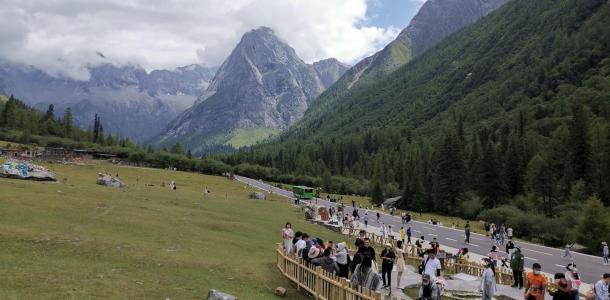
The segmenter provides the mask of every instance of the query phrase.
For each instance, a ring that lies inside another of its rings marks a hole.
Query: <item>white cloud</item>
[[[226,58],[243,33],[261,26],[272,27],[277,35],[292,46],[305,61],[310,62],[329,57],[334,57],[345,62],[352,63],[384,46],[398,34],[399,30],[394,28],[380,28],[369,25],[366,19],[367,0],[128,0],[4,0],[0,12],[0,56],[12,61],[34,65],[51,73],[82,79],[88,78],[87,65],[100,64],[103,60],[95,51],[103,53],[107,59],[116,64],[139,64],[147,69],[170,68],[195,63],[200,63],[213,66],[218,65]]]

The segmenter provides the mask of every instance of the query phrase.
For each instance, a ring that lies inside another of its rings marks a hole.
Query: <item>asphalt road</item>
[[[465,237],[464,230],[428,224],[424,222],[413,220],[407,224],[401,224],[400,216],[391,216],[385,213],[381,213],[381,221],[387,225],[392,225],[393,231],[397,234],[401,226],[410,226],[412,230],[413,243],[417,237],[424,235],[426,241],[430,241],[434,236],[443,245],[455,248],[467,247],[470,252],[485,256],[490,252],[492,245],[490,238],[480,234],[471,233],[470,244],[464,244]],[[541,264],[543,271],[549,273],[566,272],[565,266],[572,260],[563,258],[565,250],[516,241],[515,244],[521,247],[522,252],[526,257],[525,265],[530,268],[535,261]],[[602,274],[610,272],[610,266],[604,265],[601,257],[572,252],[573,262],[577,265],[582,280],[587,283],[594,284]],[[294,199],[292,192],[274,187],[258,180],[236,175],[235,178],[239,181],[265,191],[269,191],[287,198]],[[378,226],[376,219],[375,212],[369,212],[369,225]],[[317,199],[317,204],[331,206],[335,206],[339,204],[329,202],[323,199]],[[505,246],[500,246],[500,257],[506,257]],[[350,215],[352,212],[351,203],[345,205],[345,209]],[[362,220],[365,210],[360,208],[359,213]]]

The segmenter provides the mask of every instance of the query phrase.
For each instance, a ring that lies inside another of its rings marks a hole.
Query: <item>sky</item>
[[[302,59],[309,63],[330,57],[334,57],[345,63],[352,64],[384,47],[405,27],[425,0],[62,0],[0,0],[0,59],[35,66],[52,75],[84,80],[89,78],[88,67],[110,62],[116,65],[139,65],[150,71],[154,69],[170,69],[195,63],[207,66],[218,66],[230,53],[245,32],[261,26],[271,27],[279,38],[291,45]]]

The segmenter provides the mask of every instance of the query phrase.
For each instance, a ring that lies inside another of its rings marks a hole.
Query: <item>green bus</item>
[[[304,199],[308,200],[313,198],[314,196],[314,190],[315,189],[304,186],[294,186],[293,189],[293,194],[295,198],[300,199]]]

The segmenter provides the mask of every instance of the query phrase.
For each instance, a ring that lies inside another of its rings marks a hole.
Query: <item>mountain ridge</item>
[[[232,134],[239,129],[247,129],[264,128],[272,130],[281,130],[300,119],[310,102],[346,70],[347,66],[334,59],[328,59],[309,65],[299,58],[294,49],[274,35],[273,30],[267,27],[261,27],[245,33],[231,53],[218,70],[208,88],[199,98],[192,107],[185,111],[169,124],[167,133],[155,138],[155,144],[168,147],[178,142],[195,153],[210,147],[227,144]]]

